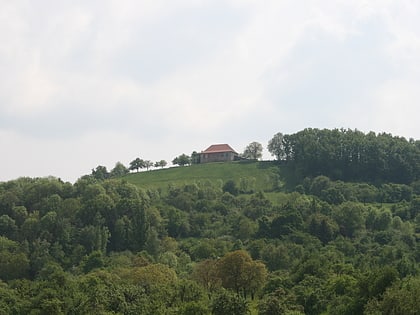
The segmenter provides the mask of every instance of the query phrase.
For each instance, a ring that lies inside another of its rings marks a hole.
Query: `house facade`
[[[227,144],[214,144],[209,147],[205,150],[200,153],[200,163],[219,162],[224,162],[231,161],[235,160],[238,156],[238,153],[232,148]]]

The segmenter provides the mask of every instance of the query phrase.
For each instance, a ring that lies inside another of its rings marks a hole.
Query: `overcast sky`
[[[72,182],[98,165],[105,165],[111,170],[118,160],[126,165],[137,157],[154,161],[163,159],[170,161],[178,154],[204,150],[213,143],[228,143],[240,153],[249,142],[258,141],[265,147],[275,133],[291,134],[306,128],[356,128],[363,131],[387,132],[408,138],[420,139],[420,1],[398,0],[194,0],[74,0],[70,1],[42,0],[0,0],[0,182],[23,176],[40,177],[52,175]]]

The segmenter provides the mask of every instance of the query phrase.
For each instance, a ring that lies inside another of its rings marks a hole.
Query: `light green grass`
[[[143,188],[165,189],[170,185],[181,185],[209,181],[214,185],[219,185],[224,183],[229,180],[234,180],[239,185],[241,178],[248,179],[255,179],[255,186],[256,190],[271,190],[273,187],[273,177],[278,171],[278,167],[272,162],[236,162],[214,163],[200,164],[182,167],[174,167],[163,169],[148,171],[144,171],[137,173],[131,173],[123,178],[131,183]]]

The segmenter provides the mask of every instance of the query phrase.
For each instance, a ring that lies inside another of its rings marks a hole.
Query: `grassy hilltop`
[[[145,171],[136,173],[129,174],[125,178],[128,182],[144,188],[156,188],[165,189],[170,185],[182,185],[186,184],[210,181],[214,185],[223,185],[227,180],[232,180],[239,183],[245,179],[260,190],[272,190],[275,183],[278,182],[278,168],[274,162],[266,161],[261,162],[240,162],[197,164],[186,167],[174,167],[149,171]]]

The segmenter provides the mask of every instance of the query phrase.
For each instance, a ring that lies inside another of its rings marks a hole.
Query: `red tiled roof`
[[[232,152],[236,153],[234,149],[233,149],[227,144],[214,144],[216,145],[212,145],[209,147],[204,151],[201,153],[215,153],[228,152]]]

